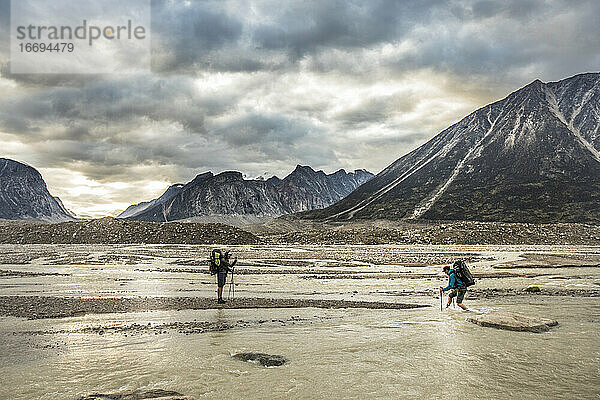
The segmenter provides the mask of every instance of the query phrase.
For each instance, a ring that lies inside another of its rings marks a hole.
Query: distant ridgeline
[[[327,207],[344,198],[362,184],[372,178],[373,174],[361,169],[351,173],[341,170],[328,175],[321,171],[315,171],[307,166],[297,166],[293,172],[283,179],[275,177],[265,180],[245,180],[240,172],[226,172],[216,175],[209,172],[199,175],[189,183],[173,185],[158,199],[131,206],[117,217],[126,219],[161,222],[179,220],[186,220],[208,222],[221,222],[233,224],[260,222],[270,218],[292,213]]]
[[[448,128],[420,147],[399,159],[343,200],[325,209],[301,214],[300,218],[339,221],[358,219],[403,219],[503,221],[512,222],[600,222],[600,73],[590,73],[575,76],[558,82],[544,83],[537,80],[503,99],[478,110]]]

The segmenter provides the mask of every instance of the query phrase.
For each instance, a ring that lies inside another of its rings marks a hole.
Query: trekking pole
[[[443,311],[443,291],[440,289],[439,293],[440,297],[440,311]]]
[[[231,284],[233,279],[233,270],[231,273],[231,278],[229,286],[228,295],[228,300],[231,300],[231,296],[232,286]]]
[[[233,300],[235,295],[234,278],[234,270],[232,267],[231,272],[231,278],[229,288],[228,296],[228,300]]]

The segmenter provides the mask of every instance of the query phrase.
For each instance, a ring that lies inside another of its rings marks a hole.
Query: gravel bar
[[[222,305],[216,303],[216,299],[195,297],[145,297],[123,298],[82,298],[60,297],[30,296],[0,296],[0,315],[34,319],[71,317],[87,314],[118,313],[137,312],[155,310],[180,310],[193,309],[204,310],[221,308],[226,309],[288,308],[319,308],[334,309],[353,308],[376,309],[410,309],[428,307],[430,305],[389,302],[377,302],[330,300],[302,299],[240,298]]]

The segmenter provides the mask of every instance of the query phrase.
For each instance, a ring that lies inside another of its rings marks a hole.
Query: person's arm
[[[231,264],[231,265],[232,270],[235,266],[237,262],[237,257]]]
[[[443,290],[444,292],[453,288],[455,284],[455,277],[453,272],[449,277],[449,281],[448,286],[447,286],[444,288],[442,288],[442,292]]]

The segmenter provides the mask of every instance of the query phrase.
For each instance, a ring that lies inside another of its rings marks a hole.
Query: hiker
[[[463,303],[464,298],[467,290],[467,286],[462,282],[455,272],[455,269],[452,269],[448,266],[444,266],[443,271],[449,278],[448,285],[445,287],[440,287],[440,295],[449,290],[451,290],[449,294],[446,309],[450,306],[453,298],[456,297],[457,305],[462,309],[466,311],[468,309]],[[459,265],[457,265],[460,261],[457,261],[454,265],[455,268]]]
[[[218,291],[217,289],[218,299],[218,304],[226,304],[222,297],[223,289],[226,283],[227,273],[232,272],[234,267],[237,262],[237,257],[231,262],[231,251],[226,251],[222,257],[218,266],[217,275]]]

